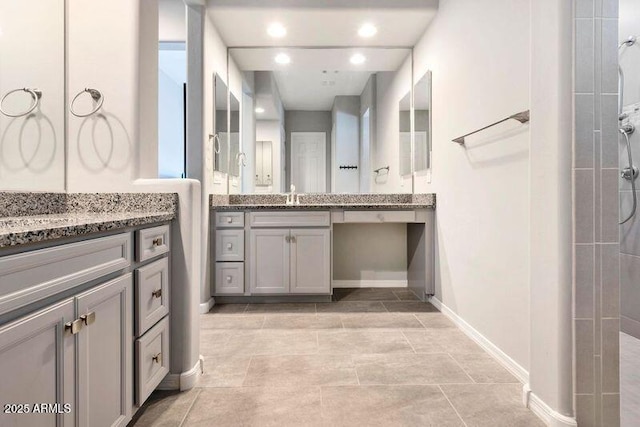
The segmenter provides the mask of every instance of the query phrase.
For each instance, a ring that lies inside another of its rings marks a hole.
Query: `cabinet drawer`
[[[244,230],[216,230],[216,261],[224,261],[228,262],[239,261],[244,261]]]
[[[155,227],[136,231],[136,260],[139,262],[143,262],[170,251],[170,228],[168,224],[163,226]]]
[[[285,227],[289,228],[298,227],[328,227],[330,224],[330,212],[326,211],[313,212],[307,211],[298,211],[294,212],[250,212],[250,223],[251,227]]]
[[[62,292],[87,282],[127,268],[131,263],[131,233],[125,233],[112,236],[94,239],[0,258],[0,314],[4,313]]]
[[[233,228],[244,227],[244,212],[217,212],[215,216],[216,220],[216,228]]]
[[[216,271],[215,294],[244,294],[244,263],[234,262],[235,263],[221,262],[216,263]]]
[[[344,211],[344,223],[410,223],[416,221],[415,211]]]
[[[142,337],[136,340],[135,347],[137,369],[136,370],[136,403],[141,406],[153,391],[160,383],[169,372],[169,322],[168,317],[165,317]]]
[[[136,286],[135,290],[136,312],[135,324],[136,330],[136,336],[142,335],[152,326],[169,313],[169,265],[168,260],[166,257],[136,270]]]

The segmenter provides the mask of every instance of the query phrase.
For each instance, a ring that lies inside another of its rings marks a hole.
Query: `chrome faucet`
[[[290,189],[290,193],[287,193],[287,197],[286,202],[287,205],[299,205],[300,203],[299,194],[295,194],[295,185],[291,184]]]

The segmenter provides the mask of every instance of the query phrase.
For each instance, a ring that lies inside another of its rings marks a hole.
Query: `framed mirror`
[[[214,121],[214,135],[212,143],[214,144],[214,170],[223,173],[228,173],[229,169],[229,132],[227,131],[228,117],[227,103],[228,99],[228,88],[225,82],[217,73],[214,77],[214,103],[215,105],[213,123]]]
[[[411,91],[409,90],[401,99],[398,104],[398,110],[399,114],[398,118],[399,122],[399,152],[400,174],[403,176],[411,175],[412,171],[412,152],[411,113]]]
[[[431,112],[432,100],[432,75],[431,71],[427,71],[414,85],[414,151],[413,155],[415,172],[425,171],[431,169],[431,160],[432,116]]]

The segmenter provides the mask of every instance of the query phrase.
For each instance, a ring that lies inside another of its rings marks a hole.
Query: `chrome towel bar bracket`
[[[384,167],[379,168],[375,170],[374,169],[374,173],[379,174],[384,170],[386,170],[387,173],[389,173],[390,169],[389,165]]]
[[[90,88],[86,88],[77,94],[72,100],[69,107],[70,112],[75,116],[81,118],[88,117],[98,112],[101,108],[104,102],[104,96],[99,90]],[[75,103],[80,96],[85,93],[88,93],[91,97],[96,105],[93,110],[87,113],[78,113],[74,108]]]
[[[461,145],[465,145],[465,138],[469,136],[473,135],[490,128],[509,120],[515,120],[523,124],[524,124],[530,121],[530,111],[526,110],[512,115],[506,118],[491,124],[475,131],[454,139],[452,141]]]
[[[37,89],[25,88],[18,88],[10,91],[5,94],[0,101],[0,113],[8,117],[13,117],[13,118],[26,116],[33,112],[38,106],[40,102],[42,95],[42,91]],[[12,94],[21,91],[26,92],[30,94],[32,98],[32,103],[26,111],[17,113],[10,113],[4,110],[3,105],[5,100],[8,96]]]

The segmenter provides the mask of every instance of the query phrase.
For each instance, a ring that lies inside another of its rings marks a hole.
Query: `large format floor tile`
[[[347,329],[354,328],[387,328],[391,329],[414,328],[424,328],[421,322],[412,314],[382,313],[359,313],[357,314],[345,314],[341,315],[343,327]]]
[[[473,383],[473,381],[450,355],[446,354],[367,354],[353,357],[358,377],[361,385],[370,385],[381,384],[385,385],[398,384],[411,384],[416,385],[462,383]]]
[[[402,332],[397,330],[389,331],[381,331],[369,330],[363,331],[344,330],[340,331],[318,331],[318,342],[319,352],[323,354],[372,354],[395,353],[413,353],[412,349]]]
[[[541,420],[536,417],[533,413],[523,406],[521,397],[522,389],[522,384],[471,384],[467,385],[441,385],[440,387],[456,409],[468,427],[515,427],[544,426]]]
[[[178,392],[155,391],[145,404],[136,414],[132,423],[137,427],[177,427],[181,426],[183,422],[201,389],[193,389],[182,393]]]
[[[196,389],[183,393],[156,392],[138,413],[130,426],[180,427],[185,426],[354,426],[467,426],[515,427],[543,425],[538,419],[522,405],[522,384],[433,306],[422,302],[408,289],[358,289],[354,290],[336,290],[336,301],[331,303],[259,304],[220,304],[200,318],[200,352],[204,357],[204,371]]]
[[[321,392],[319,387],[299,388],[267,388],[245,387],[243,388],[215,388],[203,389],[196,400],[184,423],[184,427],[258,426],[322,426]]]
[[[350,355],[306,355],[304,356],[263,356],[253,357],[244,382],[244,386],[276,387],[281,386],[336,385],[357,385],[358,381],[354,365]]]
[[[383,312],[388,312],[381,301],[339,301],[338,302],[328,303],[317,303],[317,313],[360,313]]]
[[[267,316],[262,329],[342,329],[342,318],[337,314],[327,314],[311,315],[307,314],[299,315],[292,314],[288,315],[273,315]]]
[[[322,387],[323,416],[328,425],[335,426],[463,426],[462,422],[443,394],[437,386],[361,386],[359,387]]]
[[[435,328],[437,329],[414,330],[404,330],[404,334],[407,338],[414,349],[416,353],[483,353],[483,350],[462,332],[457,329],[445,328]]]

